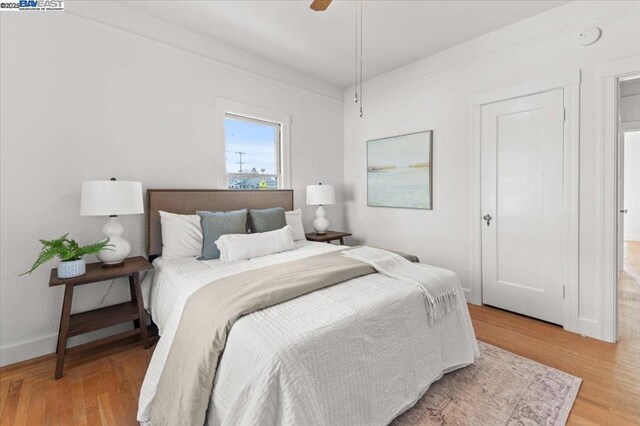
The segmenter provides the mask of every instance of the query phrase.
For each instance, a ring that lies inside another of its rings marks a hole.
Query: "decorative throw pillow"
[[[287,225],[291,226],[293,231],[293,235],[294,241],[305,240],[306,238],[303,225],[302,218],[302,213],[301,209],[297,209],[297,210],[285,212]]]
[[[258,233],[267,232],[280,229],[287,225],[284,208],[276,207],[275,208],[261,209],[250,209],[248,214],[249,216],[249,228],[252,233]]]
[[[189,215],[171,213],[163,211],[159,211],[161,222],[162,244],[163,244],[162,257],[168,260],[187,257],[196,257],[201,255],[203,236],[200,222],[200,218],[197,214]]]
[[[199,211],[196,213],[200,216],[203,235],[203,241],[200,260],[205,260],[218,259],[221,253],[215,243],[220,236],[228,234],[246,234],[247,209],[237,211],[223,212]]]
[[[287,225],[281,229],[267,232],[241,235],[235,234],[228,234],[222,236],[215,242],[221,253],[220,258],[222,264],[239,260],[250,259],[257,257],[293,250],[296,248],[294,241],[291,227]]]

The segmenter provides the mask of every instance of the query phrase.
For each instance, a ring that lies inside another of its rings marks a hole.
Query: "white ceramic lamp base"
[[[117,216],[110,217],[102,229],[105,236],[109,238],[109,242],[112,246],[99,252],[97,256],[103,262],[104,266],[116,266],[122,264],[132,250],[130,244],[126,239],[122,238],[123,231],[124,231],[123,227],[118,220]]]
[[[313,227],[317,234],[325,234],[329,228],[329,223],[328,219],[324,216],[326,215],[324,208],[321,204],[316,211],[316,218],[313,222]]]

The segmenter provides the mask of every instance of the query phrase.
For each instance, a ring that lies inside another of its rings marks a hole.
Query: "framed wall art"
[[[388,207],[422,209],[432,210],[432,170],[433,130],[419,132],[367,141],[367,191],[368,206],[375,207]]]

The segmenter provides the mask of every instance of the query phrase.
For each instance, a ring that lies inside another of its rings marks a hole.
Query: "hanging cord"
[[[110,284],[108,288],[101,299],[100,306],[104,306],[105,301],[111,290],[116,280],[117,279],[113,279]]]
[[[355,72],[355,77],[354,82],[355,86],[354,91],[355,89],[354,103],[358,104],[358,7],[356,3],[355,12],[355,54],[354,58]]]
[[[360,91],[359,89],[360,95],[360,105],[359,116],[362,117],[363,115],[363,0],[360,0]]]

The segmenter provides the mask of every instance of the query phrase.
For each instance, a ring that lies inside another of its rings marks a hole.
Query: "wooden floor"
[[[631,243],[625,265],[626,272],[620,283],[620,340],[618,344],[610,344],[566,332],[559,327],[489,307],[469,306],[477,336],[481,340],[550,366],[583,378],[583,383],[569,419],[569,424],[582,425],[640,425],[640,243]],[[64,378],[54,381],[55,356],[50,355],[0,369],[0,425],[42,425],[51,424],[124,425],[135,424],[138,394],[152,350],[143,350],[138,337],[115,338],[108,344],[102,345],[88,344],[83,350],[71,349],[67,358]]]

